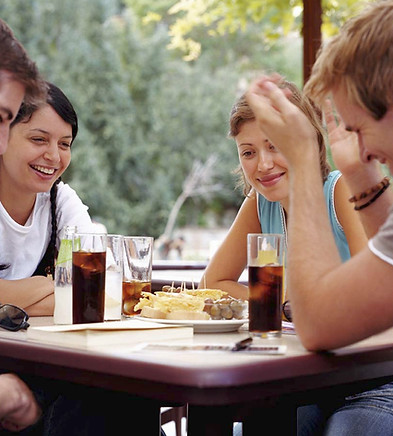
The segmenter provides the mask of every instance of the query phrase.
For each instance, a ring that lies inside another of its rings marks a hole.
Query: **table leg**
[[[187,425],[187,436],[225,436],[232,435],[233,431],[233,415],[230,407],[193,406],[189,405]]]
[[[161,432],[160,417],[161,402],[136,397],[124,392],[119,392],[67,383],[54,383],[45,380],[38,386],[45,395],[45,399],[48,404],[44,418],[45,434],[55,434],[59,436],[68,436],[72,434],[77,434],[81,436],[107,436],[127,434],[160,436]],[[38,385],[34,384],[33,389]]]

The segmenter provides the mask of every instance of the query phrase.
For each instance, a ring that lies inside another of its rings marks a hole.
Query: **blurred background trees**
[[[208,182],[216,189],[205,189],[203,194],[186,196],[174,226],[228,226],[242,200],[242,194],[234,189],[235,181],[231,171],[239,164],[234,142],[227,138],[229,112],[234,101],[245,89],[249,80],[262,70],[278,71],[301,87],[301,38],[298,31],[300,1],[289,3],[283,0],[259,2],[248,0],[224,1],[118,0],[1,0],[0,15],[11,27],[36,63],[46,79],[61,87],[75,106],[80,120],[80,129],[72,151],[72,162],[64,177],[87,204],[94,219],[104,224],[110,233],[145,234],[157,237],[164,232],[172,207],[183,191],[183,184],[196,165],[206,163],[211,155],[215,158]],[[353,0],[346,0],[333,8],[328,5],[329,22],[339,26]],[[188,38],[192,41],[187,47],[181,42]],[[197,57],[188,49],[198,47]]]

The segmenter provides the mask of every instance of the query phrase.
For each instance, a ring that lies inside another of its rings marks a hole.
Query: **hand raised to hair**
[[[314,146],[317,140],[315,129],[302,111],[288,100],[287,93],[277,86],[277,75],[272,76],[263,76],[253,83],[250,87],[246,95],[247,100],[253,112],[260,127],[268,137],[271,142],[281,151],[288,160],[291,165],[296,165],[304,161],[305,154],[312,153],[317,162],[319,162],[318,152],[318,148]]]
[[[332,157],[336,166],[343,174],[350,173],[356,170],[361,163],[359,153],[358,141],[356,133],[346,130],[344,125],[338,113],[334,113],[333,103],[329,99],[325,101],[323,108],[329,140],[330,149],[332,153]]]
[[[347,130],[338,113],[334,111],[334,107],[332,101],[327,99],[324,104],[323,108],[328,134],[330,148],[332,153],[332,157],[336,167],[340,170],[347,180],[362,178],[365,173],[370,173],[379,172],[379,165],[377,161],[372,161],[367,163],[363,163],[360,158],[357,134]],[[377,179],[381,177],[379,175]]]

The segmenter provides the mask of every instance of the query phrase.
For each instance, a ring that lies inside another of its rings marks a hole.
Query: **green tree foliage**
[[[242,198],[241,193],[234,190],[235,182],[231,172],[238,164],[235,143],[227,138],[229,111],[235,99],[245,88],[245,81],[262,68],[280,71],[299,84],[300,78],[300,43],[296,38],[270,43],[259,33],[257,24],[252,24],[240,32],[212,37],[200,28],[198,35],[207,47],[197,61],[185,63],[180,52],[167,49],[170,39],[168,31],[175,18],[165,12],[175,1],[118,0],[3,0],[0,4],[0,16],[7,21],[37,63],[45,78],[61,87],[73,103],[79,116],[80,130],[72,151],[72,162],[64,177],[87,204],[93,217],[107,226],[109,232],[127,234],[148,234],[156,237],[163,232],[172,206],[181,192],[183,183],[196,161],[205,162],[212,153],[218,157],[212,182],[223,187],[204,196],[193,196],[187,199],[180,212],[177,224],[204,224],[207,214],[214,213],[218,222],[228,208],[236,210]],[[148,13],[163,16],[159,21],[145,20]]]
[[[260,25],[260,33],[268,40],[272,41],[288,35],[292,32],[301,33],[302,21],[303,0],[192,0],[179,0],[168,10],[169,14],[176,17],[170,28],[171,40],[170,48],[182,50],[185,60],[195,60],[200,54],[205,41],[198,37],[198,30],[202,28],[212,36],[221,35],[243,31],[250,25],[257,23]],[[334,34],[345,21],[362,7],[364,2],[356,0],[321,0],[323,12],[323,24],[322,31],[327,36]]]
[[[80,132],[73,147],[71,166],[64,177],[89,206],[93,217],[106,225],[109,231],[130,234],[151,234],[156,237],[163,231],[170,210],[195,159],[203,161],[212,153],[220,154],[220,164],[217,170],[217,178],[223,182],[223,190],[215,196],[219,204],[234,204],[233,180],[230,171],[236,164],[235,148],[226,137],[228,112],[236,91],[236,74],[227,74],[219,69],[212,73],[205,64],[187,65],[167,51],[168,37],[166,26],[157,25],[144,34],[131,10],[116,1],[54,0],[50,3],[45,0],[4,0],[0,5],[1,17],[7,21],[37,63],[44,76],[62,88],[73,103],[80,118]],[[208,207],[209,198],[193,200],[188,207],[194,211],[187,214],[194,219]]]

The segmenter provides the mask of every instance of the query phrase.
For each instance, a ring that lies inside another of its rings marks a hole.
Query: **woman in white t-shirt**
[[[72,105],[60,89],[52,84],[48,84],[47,104],[42,106],[23,105],[11,126],[8,148],[0,159],[0,302],[15,304],[26,309],[31,316],[52,315],[54,304],[54,284],[49,274],[53,274],[55,257],[59,244],[59,231],[66,225],[75,225],[80,229],[88,230],[91,225],[91,220],[86,207],[73,189],[59,180],[61,176],[70,164],[71,158],[71,147],[78,130],[78,120]]]

